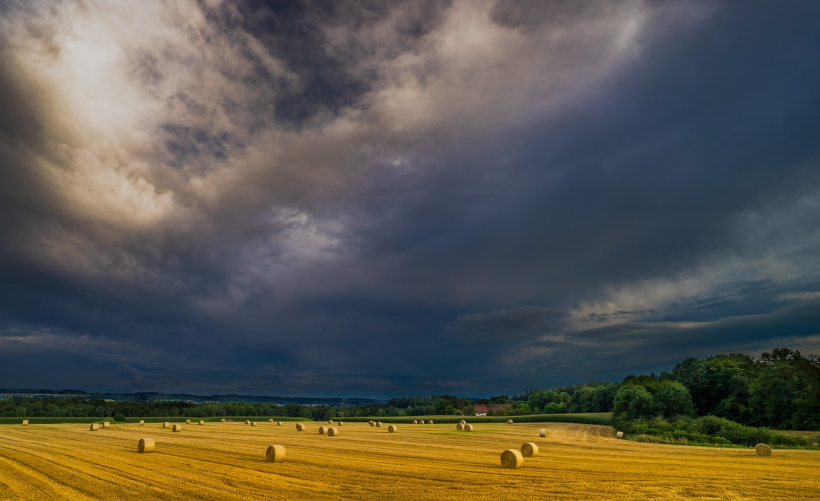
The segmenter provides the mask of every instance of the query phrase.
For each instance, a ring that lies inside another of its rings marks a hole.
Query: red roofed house
[[[505,404],[475,404],[475,416],[487,416],[488,411],[492,410],[494,414],[500,410],[511,406],[512,405],[507,403]]]

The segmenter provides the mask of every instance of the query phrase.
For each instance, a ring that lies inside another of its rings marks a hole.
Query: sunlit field
[[[659,445],[617,440],[611,427],[566,423],[478,424],[473,432],[456,431],[454,424],[399,424],[396,433],[364,423],[343,423],[336,438],[318,434],[318,428],[328,423],[304,422],[307,431],[298,432],[292,422],[280,426],[264,421],[251,428],[242,422],[185,425],[177,434],[159,424],[111,424],[110,429],[91,432],[86,424],[0,425],[0,499],[196,499],[200,500],[299,499],[608,499],[612,500],[655,499],[817,499],[820,492],[820,451],[776,450],[771,457],[758,457],[752,449]],[[502,469],[499,458],[504,449],[519,448],[525,442],[535,442],[541,451],[517,469]],[[286,446],[286,461],[276,464],[265,459],[266,448],[274,443]],[[154,453],[139,454],[136,447],[141,437],[152,437],[157,445]],[[546,439],[538,436],[540,427],[549,430]]]

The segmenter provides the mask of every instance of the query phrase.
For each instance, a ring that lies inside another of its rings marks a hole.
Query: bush
[[[124,422],[125,420],[125,416],[122,414],[117,414],[113,417],[114,421],[120,422]]]
[[[628,420],[621,416],[617,416],[612,419],[617,428],[629,434],[659,437],[663,443],[677,443],[682,442],[706,445],[710,444],[725,445],[731,444],[749,446],[753,446],[759,443],[766,443],[773,445],[801,447],[813,445],[809,438],[773,434],[764,428],[747,427],[726,419],[710,416],[695,419],[684,417],[680,417],[670,422],[659,416],[647,420],[643,418]]]

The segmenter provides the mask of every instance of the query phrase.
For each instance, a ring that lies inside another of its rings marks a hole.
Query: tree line
[[[352,406],[305,405],[246,402],[191,403],[174,401],[152,402],[137,402],[65,398],[45,399],[17,398],[0,402],[0,417],[108,417],[119,415],[130,417],[189,417],[246,416],[295,417],[318,420],[337,418],[379,416],[392,417],[434,415],[473,415],[475,404],[508,403],[509,407],[496,411],[495,415],[514,415],[611,412],[617,426],[641,432],[643,423],[669,421],[678,418],[692,419],[707,416],[732,421],[746,426],[782,429],[820,430],[820,357],[785,348],[778,348],[762,354],[758,359],[739,353],[717,355],[705,358],[690,358],[674,366],[671,372],[643,375],[630,375],[620,382],[594,382],[541,389],[532,389],[518,395],[473,400],[450,395],[394,398],[386,401]]]

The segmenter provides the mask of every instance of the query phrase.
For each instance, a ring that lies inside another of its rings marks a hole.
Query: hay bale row
[[[538,446],[534,443],[528,442],[521,445],[521,453],[523,457],[532,457],[538,455],[539,451]]]
[[[155,441],[151,438],[140,438],[138,445],[138,453],[149,453],[155,451]]]
[[[518,468],[522,466],[524,461],[522,454],[518,450],[512,449],[503,451],[500,458],[501,462],[501,465],[506,468]]]

